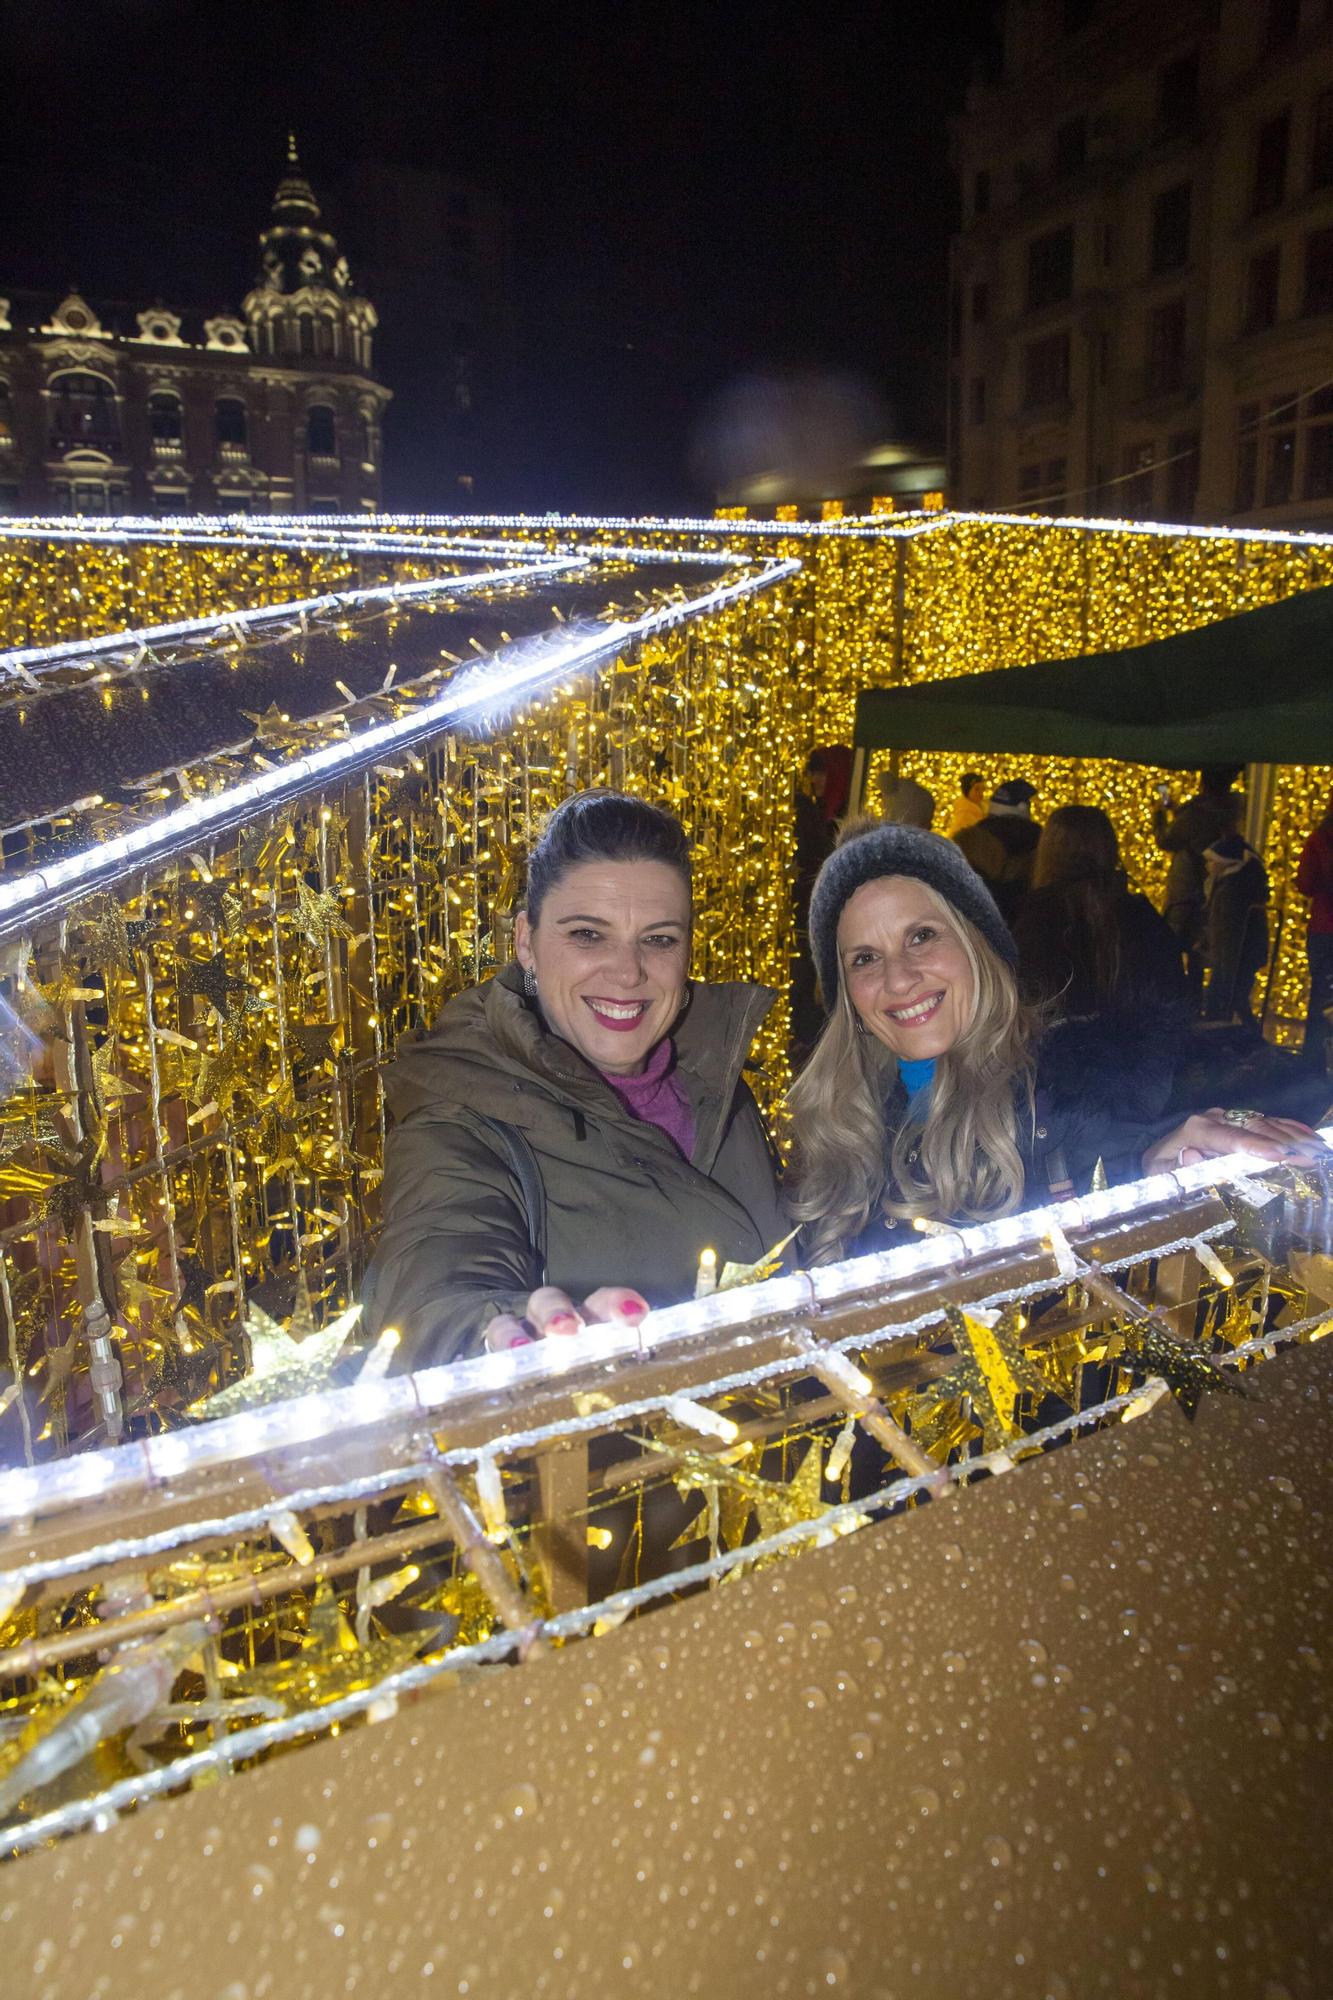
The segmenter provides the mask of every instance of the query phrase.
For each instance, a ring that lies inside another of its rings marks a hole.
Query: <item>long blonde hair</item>
[[[1035,1015],[1020,999],[1013,973],[978,930],[937,891],[922,883],[944,924],[959,941],[972,973],[974,1001],[970,1021],[952,1048],[938,1058],[924,1127],[905,1119],[890,1132],[884,1102],[897,1067],[888,1049],[861,1028],[838,960],[838,990],[822,1037],[789,1094],[796,1158],[796,1189],[791,1213],[805,1228],[811,1263],[829,1262],[843,1254],[877,1208],[900,1219],[978,1220],[1011,1212],[1023,1199],[1024,1173],[1018,1138],[1020,1110],[1032,1118]]]

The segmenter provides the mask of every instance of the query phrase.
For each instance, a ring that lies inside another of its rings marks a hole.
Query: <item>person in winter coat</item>
[[[892,777],[886,773],[879,780],[879,792],[883,819],[893,822],[928,829],[932,826],[935,809],[935,799],[928,789],[910,777]]]
[[[1111,1179],[1132,1177],[1243,1147],[1266,1159],[1326,1159],[1319,1138],[1304,1125],[1251,1112],[1208,1111],[1174,1124],[1114,1116],[1072,1094],[1062,1100],[1044,1082],[1034,1017],[1018,993],[1015,943],[990,893],[951,841],[914,829],[880,824],[851,832],[821,871],[811,903],[811,940],[830,1011],[829,1026],[791,1093],[797,1169],[790,1211],[802,1226],[803,1253],[816,1263],[888,1246],[912,1218],[959,1222],[995,1217],[1087,1185],[1099,1158]]]
[[[691,885],[688,840],[670,813],[624,794],[591,792],[573,796],[556,809],[529,859],[526,904],[514,927],[517,964],[447,1003],[430,1034],[398,1056],[385,1077],[393,1120],[385,1156],[386,1219],[363,1295],[370,1330],[394,1325],[409,1367],[576,1330],[582,1320],[628,1319],[692,1296],[701,1252],[712,1247],[719,1261],[756,1262],[786,1234],[769,1141],[741,1069],[774,994],[760,986],[690,981]]]
[[[1117,834],[1107,814],[1094,806],[1072,805],[1055,809],[1042,830],[1035,857],[1033,882],[1012,929],[1019,956],[1019,987],[1025,1000],[1041,1009],[1046,1028],[1043,1057],[1048,1083],[1067,1078],[1073,1089],[1081,1071],[1084,1094],[1100,1086],[1109,1105],[1151,1118],[1164,1110],[1189,1030],[1188,990],[1178,941],[1146,896],[1130,893],[1121,864]]]
[[[1157,847],[1171,856],[1162,913],[1187,954],[1191,990],[1197,994],[1202,986],[1204,928],[1207,873],[1203,854],[1214,841],[1237,828],[1244,805],[1243,795],[1231,790],[1240,767],[1220,766],[1200,769],[1198,794],[1173,810],[1164,789],[1152,816]]]
[[[1296,876],[1296,888],[1311,901],[1306,945],[1310,984],[1304,1046],[1306,1056],[1323,1064],[1331,1026],[1329,1013],[1333,1008],[1333,801],[1323,819],[1304,845]]]
[[[794,793],[796,868],[793,899],[795,943],[789,998],[791,1029],[790,1060],[798,1068],[816,1041],[825,1019],[817,997],[815,970],[808,943],[808,904],[819,869],[836,843],[838,819],[847,805],[852,767],[852,751],[845,745],[833,745],[812,749]]]
[[[959,833],[977,824],[986,816],[985,780],[980,773],[969,771],[963,774],[958,795],[953,801],[945,831],[947,837],[956,838]]]
[[[954,836],[956,845],[985,882],[1007,922],[1012,920],[1030,883],[1040,828],[1031,818],[1031,803],[1036,795],[1035,787],[1022,778],[1004,782],[992,792],[987,815],[971,828],[965,828]]]
[[[1227,1021],[1237,1017],[1244,1025],[1255,1026],[1250,996],[1256,976],[1267,963],[1269,945],[1266,908],[1269,898],[1268,876],[1258,855],[1238,832],[1230,832],[1212,843],[1203,855],[1207,872],[1205,947],[1210,971],[1203,1009],[1205,1019]]]

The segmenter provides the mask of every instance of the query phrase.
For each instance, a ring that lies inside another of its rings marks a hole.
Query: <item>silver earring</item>
[[[536,998],[538,990],[536,972],[530,967],[523,970],[523,981],[524,991],[527,997]]]

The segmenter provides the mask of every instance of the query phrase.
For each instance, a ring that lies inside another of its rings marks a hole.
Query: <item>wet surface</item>
[[[1327,1992],[1331,1673],[1328,1461],[1333,1453],[1333,1341],[1281,1357],[1254,1379],[1254,1400],[1210,1398],[1191,1428],[1173,1405],[962,1494],[558,1654],[432,1695],[379,1726],[310,1748],[5,1869],[0,1893],[7,1990],[37,1999],[256,2000],[350,1993],[600,1996],[613,1993],[907,1996],[1238,1995],[1300,2000]]]

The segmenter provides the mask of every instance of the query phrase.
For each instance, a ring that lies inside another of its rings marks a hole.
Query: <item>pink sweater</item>
[[[687,1161],[691,1159],[695,1136],[694,1118],[687,1095],[675,1067],[675,1051],[670,1039],[664,1039],[653,1051],[643,1072],[637,1075],[614,1075],[601,1072],[606,1082],[617,1094],[633,1118],[660,1127],[667,1134]]]

